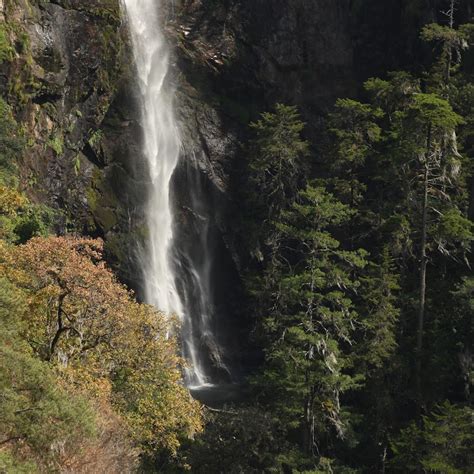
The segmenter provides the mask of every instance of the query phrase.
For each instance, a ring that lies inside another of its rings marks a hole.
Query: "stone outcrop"
[[[29,194],[61,210],[78,221],[77,231],[95,233],[95,224],[87,194],[100,169],[108,165],[100,152],[101,126],[115,96],[119,79],[123,72],[122,41],[122,28],[117,2],[37,1],[21,0],[4,4],[5,28],[9,39],[14,46],[15,52],[11,60],[2,63],[0,87],[9,98],[19,119],[23,123],[30,143],[22,164],[23,182]],[[62,224],[67,227],[66,218]]]

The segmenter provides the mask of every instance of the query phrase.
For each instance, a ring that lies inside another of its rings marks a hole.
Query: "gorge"
[[[0,472],[104,472],[342,474],[434,472],[468,472],[472,470],[474,363],[473,303],[474,187],[474,35],[472,2],[465,0],[0,0]]]

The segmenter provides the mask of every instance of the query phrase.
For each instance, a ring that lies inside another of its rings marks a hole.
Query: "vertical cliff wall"
[[[137,184],[145,179],[145,165],[140,161],[138,116],[135,106],[134,89],[129,86],[130,68],[130,51],[118,0],[57,0],[53,1],[33,0],[6,0],[1,3],[0,28],[10,54],[0,63],[0,92],[13,107],[28,144],[19,164],[22,186],[34,201],[44,203],[57,210],[56,229],[59,233],[70,232],[105,237],[110,262],[121,272],[121,277],[133,286],[139,274],[135,265],[133,242],[137,234],[144,232],[141,219],[141,206],[143,202],[143,187]]]
[[[22,162],[23,182],[31,194],[60,208],[68,215],[77,217],[82,223],[82,232],[94,231],[94,223],[89,221],[91,204],[87,201],[85,190],[93,179],[96,169],[105,164],[94,150],[98,149],[100,136],[96,133],[100,128],[116,93],[118,80],[122,70],[122,46],[119,11],[115,2],[94,2],[64,1],[48,2],[20,0],[3,2],[4,28],[6,39],[12,44],[12,56],[1,64],[0,88],[14,107],[17,117],[23,124],[29,139],[29,145]]]
[[[204,338],[202,343],[217,374],[226,379],[225,366],[233,365],[238,374],[241,354],[252,359],[249,347],[243,352],[240,341],[247,339],[248,322],[240,292],[240,265],[246,251],[236,245],[231,213],[239,206],[231,181],[243,158],[242,144],[247,139],[248,123],[277,102],[299,105],[310,137],[316,143],[322,118],[336,98],[357,94],[357,84],[368,76],[416,61],[419,26],[434,19],[442,7],[443,0],[391,1],[359,0],[179,0],[169,4],[166,34],[175,51],[171,66],[177,90],[178,116],[184,140],[182,156],[172,186],[180,238],[176,250],[177,254],[196,254],[194,247],[205,231],[212,250],[210,283],[212,287],[215,318],[212,324],[220,347],[227,347],[224,354]],[[58,209],[57,232],[74,232],[105,237],[108,259],[122,278],[140,292],[142,275],[137,260],[137,248],[146,236],[144,209],[149,178],[141,150],[142,131],[137,106],[137,90],[131,71],[131,50],[117,0],[0,0],[0,30],[10,48],[7,59],[0,64],[0,91],[8,98],[30,141],[21,163],[22,184],[32,198]],[[473,13],[467,3],[458,11],[461,19]],[[200,192],[200,203],[197,207],[195,191]]]
[[[180,237],[177,251],[187,255],[196,255],[196,244],[205,232],[213,253],[207,257],[211,266],[210,281],[213,295],[212,328],[215,338],[202,337],[201,350],[208,354],[208,366],[213,366],[215,378],[227,381],[237,378],[244,367],[248,367],[255,358],[252,348],[247,346],[251,321],[242,298],[240,277],[241,261],[247,259],[246,250],[236,244],[233,215],[239,206],[232,179],[245,158],[242,144],[246,141],[249,122],[279,102],[299,105],[308,124],[309,133],[316,135],[323,114],[339,95],[348,95],[355,90],[349,22],[349,2],[313,1],[245,1],[225,0],[221,2],[196,0],[179,2],[168,26],[170,39],[175,45],[174,75],[177,79],[179,115],[183,130],[184,153],[175,177],[175,193]],[[198,181],[202,200],[198,208],[190,183]]]

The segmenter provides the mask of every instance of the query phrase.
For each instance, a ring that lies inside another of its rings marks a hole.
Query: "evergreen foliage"
[[[280,461],[261,470],[267,472],[469,472],[473,462],[467,448],[472,442],[472,416],[473,350],[471,252],[474,230],[468,211],[472,150],[473,99],[471,78],[463,71],[462,60],[472,41],[472,24],[456,28],[453,23],[426,25],[420,37],[435,48],[434,66],[419,78],[406,71],[391,72],[384,78],[371,78],[364,84],[366,103],[353,99],[339,99],[327,118],[325,136],[321,138],[317,166],[309,161],[313,148],[303,139],[304,127],[295,108],[279,105],[274,113],[266,113],[250,127],[256,133],[250,144],[246,207],[256,212],[245,216],[250,227],[255,222],[259,240],[264,243],[256,262],[250,262],[246,281],[254,313],[256,342],[263,350],[263,363],[252,379],[252,392],[264,411],[273,415],[280,427],[277,445],[281,451]],[[227,430],[220,420],[207,429]]]
[[[304,181],[305,169],[305,158],[309,153],[309,144],[301,136],[304,126],[295,107],[277,104],[273,113],[268,112],[262,114],[261,119],[250,124],[254,137],[249,147],[249,163],[248,170],[249,176],[247,201],[252,204],[245,219],[251,227],[248,245],[255,248],[254,252],[260,260],[267,258],[269,253],[278,246],[279,234],[274,224],[279,218],[283,210],[290,206],[296,197],[300,184]]]
[[[263,322],[265,330],[270,337],[265,354],[266,364],[259,383],[287,427],[302,430],[302,448],[309,454],[315,453],[329,431],[333,430],[339,437],[344,437],[346,430],[343,412],[340,405],[340,395],[355,385],[356,380],[349,375],[350,359],[345,349],[353,343],[353,332],[358,320],[351,298],[358,288],[357,271],[365,266],[365,251],[344,251],[328,229],[344,222],[350,214],[349,209],[319,187],[307,186],[290,210],[283,213],[282,220],[278,225],[286,244],[283,251],[278,254],[268,272],[277,273],[278,277],[272,275],[268,280],[279,282],[272,288],[265,287],[261,296],[262,302],[268,299],[268,315]]]
[[[394,456],[391,462],[395,472],[417,472],[421,470],[428,472],[452,474],[460,474],[469,472],[474,464],[474,454],[472,448],[474,442],[473,409],[467,406],[454,405],[446,401],[437,407],[427,416],[423,416],[421,427],[414,423],[402,430],[399,436],[392,444]]]

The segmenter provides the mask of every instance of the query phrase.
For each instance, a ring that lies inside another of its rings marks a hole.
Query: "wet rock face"
[[[14,105],[17,116],[25,124],[34,144],[26,152],[22,168],[25,183],[29,182],[29,176],[34,176],[35,182],[27,191],[36,199],[63,210],[76,219],[76,231],[97,233],[97,227],[95,223],[88,194],[99,169],[107,167],[109,159],[93,149],[99,150],[99,135],[94,135],[101,126],[116,92],[118,80],[122,71],[122,30],[117,1],[38,1],[18,0],[4,4],[5,24],[11,40],[15,47],[14,59],[3,66],[0,87]]]
[[[220,361],[232,369],[234,375],[253,363],[256,354],[242,342],[248,340],[249,321],[241,291],[240,271],[248,249],[239,248],[235,240],[234,214],[239,205],[232,186],[233,176],[244,160],[242,143],[247,139],[249,122],[278,102],[300,105],[311,131],[316,130],[323,111],[331,105],[337,96],[350,94],[353,88],[352,48],[348,25],[348,1],[336,2],[329,0],[223,0],[219,1],[187,0],[179,3],[168,29],[170,40],[174,42],[176,54],[173,75],[176,79],[178,115],[181,123],[183,139],[183,157],[175,175],[175,195],[178,235],[178,253],[193,256],[195,244],[207,229],[213,245],[211,285],[214,289],[213,330],[221,350],[202,339],[202,351],[208,353],[209,363],[216,368],[216,376],[227,382],[226,373],[219,373]],[[198,174],[203,198],[198,212],[189,186],[190,177]]]
[[[58,233],[75,232],[105,238],[109,260],[120,271],[122,278],[132,285],[138,279],[132,242],[143,227],[144,186],[136,183],[146,181],[146,171],[141,160],[139,115],[130,85],[133,69],[127,34],[121,16],[119,0],[12,0],[1,4],[8,37],[16,50],[13,59],[0,65],[0,91],[13,104],[17,118],[25,125],[31,146],[27,149],[21,164],[22,181],[31,198],[62,211],[57,223]]]

